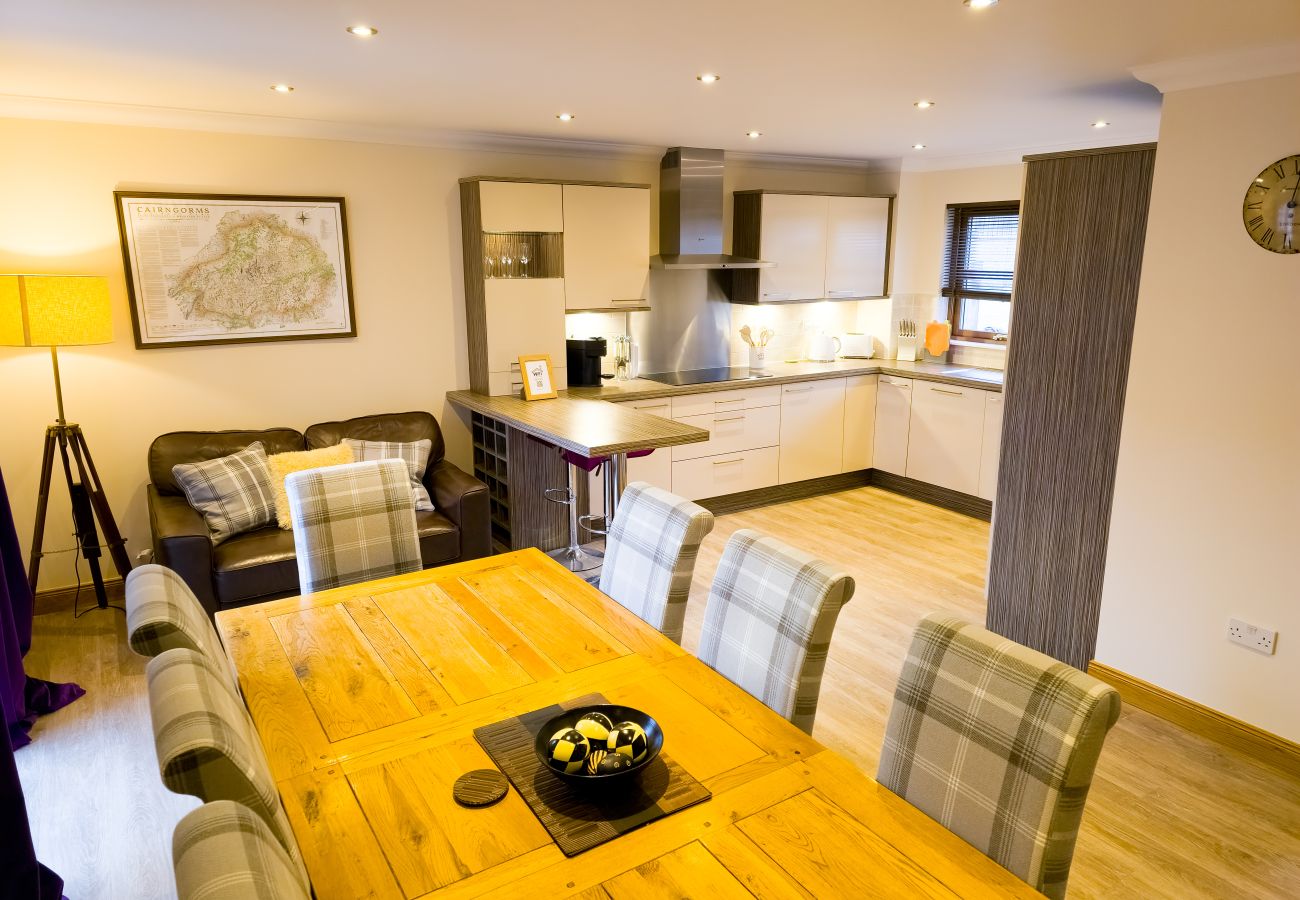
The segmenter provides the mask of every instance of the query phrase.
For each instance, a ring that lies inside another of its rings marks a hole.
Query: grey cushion
[[[688,596],[700,544],[713,528],[714,516],[707,509],[660,488],[641,482],[627,484],[618,506],[614,524],[607,538],[599,585],[601,590],[677,643],[681,642]]]
[[[308,900],[310,887],[297,867],[258,815],[234,801],[215,801],[189,813],[176,825],[173,838],[173,860],[179,900]]]
[[[806,732],[811,734],[831,638],[840,608],[853,596],[854,579],[804,552],[750,529],[735,531],[725,548],[711,588],[698,657]]]
[[[422,569],[421,558],[409,473],[404,461],[388,459],[374,462],[361,462],[293,473],[286,478],[301,590],[304,594]]]
[[[172,470],[173,477],[180,486],[191,506],[202,514],[214,544],[240,533],[262,527],[275,521],[274,498],[265,450],[260,442],[254,442],[243,450],[226,456],[198,463],[177,463]]]
[[[951,617],[929,615],[919,623],[901,673],[887,727],[877,778],[882,783],[1050,898],[1064,897],[1084,804],[1105,736],[1118,717],[1121,703],[1116,690],[1067,665],[979,627]]]
[[[422,482],[433,444],[430,438],[411,442],[373,441],[345,437],[342,442],[352,448],[355,461],[359,462],[386,459],[399,459],[406,463],[412,483],[413,498],[417,512],[431,512],[436,508]]]

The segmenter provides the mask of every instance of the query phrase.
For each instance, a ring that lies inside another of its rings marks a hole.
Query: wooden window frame
[[[1006,213],[1014,211],[1019,220],[1020,204],[1018,200],[947,204],[945,216],[945,241],[941,291],[948,301],[947,315],[953,338],[965,341],[981,343],[997,346],[1005,346],[1008,340],[1008,333],[991,337],[988,332],[962,329],[960,325],[963,305],[969,300],[995,300],[1010,303],[1012,291],[997,292],[959,291],[957,255],[963,242],[958,239],[959,233],[966,230],[972,213]]]

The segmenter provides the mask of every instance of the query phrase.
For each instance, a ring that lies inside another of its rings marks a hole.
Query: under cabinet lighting
[[[271,84],[270,89],[278,93],[286,94],[292,92],[296,89],[291,85],[282,83]]]
[[[1102,120],[1098,120],[1090,124],[1095,129],[1101,129],[1107,127],[1110,123],[1107,121]]]
[[[964,5],[973,9],[982,9],[990,7],[997,4],[998,0],[964,0]]]
[[[750,130],[745,135],[751,139],[756,139],[762,136],[762,133],[756,130]]]
[[[923,99],[915,102],[914,106],[921,110],[926,110],[931,108],[935,105],[935,101]]]
[[[563,122],[567,122],[571,121],[576,117],[573,113],[563,112],[556,115],[557,119]]]
[[[346,30],[348,33],[358,37],[365,38],[373,37],[378,34],[378,29],[371,26],[358,24],[358,25],[349,26]]]
[[[698,81],[705,84],[713,84],[720,80],[721,76],[715,73],[703,73],[696,76]]]

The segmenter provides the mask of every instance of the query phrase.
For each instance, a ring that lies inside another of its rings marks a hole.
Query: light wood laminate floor
[[[1127,709],[1107,740],[1084,820],[1071,882],[1071,898],[1287,898],[1300,896],[1300,782],[1140,711]],[[37,723],[34,744],[17,754],[40,858],[65,878],[72,899],[174,897],[170,865],[171,827],[198,801],[168,793],[158,782],[141,660],[125,648],[122,613],[93,612],[76,621],[63,612],[39,616],[28,669],[40,677],[80,681],[89,694],[73,706]],[[757,528],[845,567],[857,580],[857,594],[839,617],[814,736],[873,774],[897,675],[913,626],[923,613],[940,609],[982,623],[988,524],[869,487],[722,517],[702,549],[687,620],[685,646],[696,647],[709,583],[727,537],[739,527]]]

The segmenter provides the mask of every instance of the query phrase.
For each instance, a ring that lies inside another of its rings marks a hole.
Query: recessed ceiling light
[[[756,130],[751,130],[746,133],[746,136],[752,139],[756,139],[762,136],[762,133]]]
[[[923,99],[915,102],[914,105],[917,109],[924,110],[929,109],[935,106],[935,101]]]
[[[358,25],[349,26],[346,31],[355,36],[365,38],[372,37],[378,34],[378,29],[371,26],[358,24]]]
[[[281,83],[271,84],[270,89],[278,93],[286,94],[294,91],[295,89],[292,85]]]
[[[1091,127],[1095,129],[1101,129],[1107,127],[1110,123],[1107,121],[1102,120],[1098,120],[1093,122]]]
[[[710,84],[718,82],[721,76],[715,73],[703,73],[696,76],[697,80],[705,84]]]
[[[912,150],[920,150],[925,149],[926,145],[921,143],[917,143],[912,145]]]
[[[567,122],[572,121],[575,117],[574,113],[563,112],[556,115],[556,118],[563,122]]]
[[[973,9],[981,9],[990,7],[996,4],[999,0],[964,0],[964,5]]]

